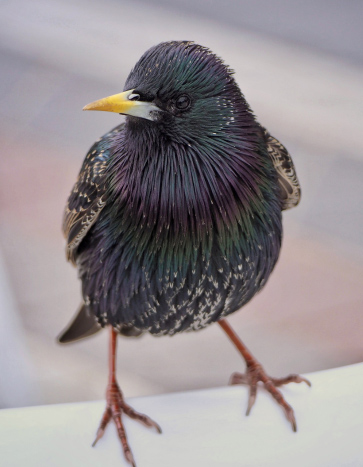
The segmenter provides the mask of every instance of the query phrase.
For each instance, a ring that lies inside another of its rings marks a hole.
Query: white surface
[[[128,401],[134,408],[146,413],[157,421],[164,430],[161,436],[126,417],[125,422],[130,444],[138,467],[163,466],[174,467],[199,466],[295,466],[323,467],[344,466],[363,466],[363,363],[307,375],[313,385],[310,389],[304,384],[297,385],[291,384],[283,389],[283,393],[294,408],[298,424],[298,433],[293,433],[281,410],[264,390],[259,391],[256,403],[249,418],[244,416],[247,400],[247,389],[242,386],[140,398]],[[109,426],[104,436],[95,448],[91,446],[104,406],[104,401],[87,403],[57,405],[4,410],[0,412],[0,463],[4,466],[40,466],[65,467],[121,466],[126,465],[114,426]]]

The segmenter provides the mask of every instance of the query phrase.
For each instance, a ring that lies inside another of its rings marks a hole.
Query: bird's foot
[[[281,392],[277,389],[278,387],[292,382],[297,383],[305,382],[309,387],[311,384],[307,379],[295,374],[291,374],[283,378],[273,378],[267,375],[263,367],[256,361],[248,362],[245,374],[237,373],[232,374],[229,384],[233,385],[238,384],[245,384],[249,386],[249,399],[246,414],[248,416],[256,400],[257,388],[257,384],[260,380],[266,389],[283,409],[288,420],[291,424],[293,431],[298,431],[293,409],[285,400]]]
[[[113,382],[108,385],[106,393],[106,407],[97,432],[96,438],[92,445],[93,447],[103,435],[107,425],[112,418],[114,422],[123,448],[125,457],[128,463],[135,467],[136,467],[135,461],[131,450],[127,440],[126,433],[122,420],[122,415],[123,413],[127,415],[131,418],[139,421],[146,426],[151,428],[155,428],[158,433],[161,433],[162,431],[159,425],[146,415],[137,412],[124,401],[123,395],[117,383]]]

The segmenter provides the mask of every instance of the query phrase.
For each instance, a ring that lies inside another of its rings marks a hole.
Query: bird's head
[[[83,110],[99,110],[115,112],[128,116],[131,124],[139,128],[152,127],[165,134],[172,136],[173,141],[188,143],[199,137],[212,136],[224,134],[242,118],[248,114],[251,119],[249,108],[232,76],[232,71],[215,55],[207,48],[188,41],[175,41],[162,43],[148,50],[139,60],[128,77],[123,92],[88,104]]]

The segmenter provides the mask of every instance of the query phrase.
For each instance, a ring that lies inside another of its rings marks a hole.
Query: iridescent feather
[[[68,240],[67,257],[77,264],[82,282],[85,305],[101,325],[111,324],[119,330],[149,331],[154,334],[172,334],[182,331],[200,329],[235,311],[249,301],[265,284],[278,258],[282,236],[281,211],[298,203],[299,187],[291,159],[284,147],[258,124],[234,80],[230,69],[208,49],[189,42],[170,42],[156,46],[145,53],[130,74],[124,89],[136,89],[143,99],[151,99],[164,111],[160,121],[154,122],[130,117],[92,147],[84,162],[77,182],[69,199],[64,218],[64,231]],[[191,95],[193,105],[188,113],[181,114],[174,107],[175,97],[182,92]]]

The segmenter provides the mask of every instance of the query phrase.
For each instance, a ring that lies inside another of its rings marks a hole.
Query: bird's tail
[[[62,344],[70,343],[94,335],[102,329],[101,325],[97,321],[95,317],[83,302],[70,322],[57,338],[58,342]],[[144,333],[142,330],[138,329],[131,325],[123,324],[117,329],[122,336],[129,337],[137,337]]]
[[[95,334],[101,330],[102,328],[96,320],[95,316],[91,314],[83,302],[79,308],[69,324],[66,327],[59,335],[57,338],[58,342],[62,344],[69,343],[88,337]]]

